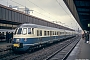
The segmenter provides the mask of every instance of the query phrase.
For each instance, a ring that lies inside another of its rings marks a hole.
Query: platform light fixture
[[[89,22],[88,27],[90,27],[90,23]]]

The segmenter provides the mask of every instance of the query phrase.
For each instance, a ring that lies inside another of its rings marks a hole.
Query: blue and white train
[[[13,51],[27,51],[27,50],[31,48],[29,47],[33,47],[37,46],[38,47],[45,44],[49,44],[54,42],[59,41],[62,39],[64,39],[70,37],[75,36],[76,32],[75,34],[75,31],[71,31],[62,29],[60,29],[49,27],[39,25],[27,23],[28,24],[23,24],[18,27],[15,31],[15,33],[13,37],[13,43],[12,41],[13,45]]]

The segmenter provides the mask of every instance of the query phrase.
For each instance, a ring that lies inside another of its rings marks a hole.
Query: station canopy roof
[[[72,14],[75,18],[76,20],[79,24],[83,30],[85,30],[90,31],[90,0],[63,0],[69,9]]]
[[[79,16],[80,22],[82,26],[82,29],[85,30],[90,30],[90,0],[74,0],[74,1],[76,8],[77,11]]]

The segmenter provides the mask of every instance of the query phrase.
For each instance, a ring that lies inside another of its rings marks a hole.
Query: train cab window
[[[15,29],[15,33],[13,34],[16,34],[18,29]]]
[[[31,28],[28,28],[28,34],[31,34]]]
[[[23,33],[21,34],[27,34],[27,28],[23,28]]]
[[[21,34],[22,30],[22,28],[19,28],[17,34]]]

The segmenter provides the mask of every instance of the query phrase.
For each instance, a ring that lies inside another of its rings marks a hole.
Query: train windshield
[[[22,34],[25,34],[23,35],[27,34],[27,28],[23,28],[23,30]]]
[[[32,34],[33,29],[31,28],[18,28],[17,30],[16,28],[15,34],[24,34],[24,35],[28,34]]]
[[[19,28],[17,34],[21,34],[22,32],[22,28]]]
[[[16,34],[18,29],[15,29],[15,33],[13,34]]]
[[[31,28],[28,28],[28,34],[31,34]]]
[[[27,28],[19,28],[17,32],[17,34],[25,34],[23,35],[27,34]]]

